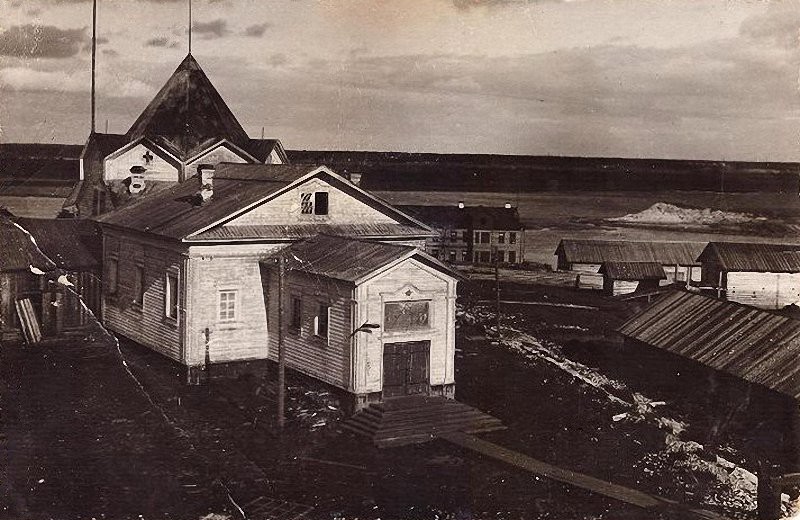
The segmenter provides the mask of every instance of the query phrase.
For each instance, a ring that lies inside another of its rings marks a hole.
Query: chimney
[[[512,208],[512,204],[510,202],[506,202],[504,205],[505,210],[506,209],[510,209]]]
[[[137,194],[143,191],[145,187],[144,174],[147,170],[143,166],[138,165],[131,167],[130,172],[131,174],[130,179],[130,183],[128,189],[131,194]]]
[[[214,165],[206,164],[202,164],[197,167],[198,172],[199,186],[199,195],[202,202],[209,200],[213,195],[213,182],[215,167]]]
[[[458,208],[460,209],[464,209],[465,207],[465,205],[463,201],[459,201],[458,204]]]

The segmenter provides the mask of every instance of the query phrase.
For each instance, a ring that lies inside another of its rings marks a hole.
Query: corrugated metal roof
[[[293,240],[312,237],[319,234],[324,234],[365,238],[398,237],[426,237],[431,234],[417,227],[399,224],[383,223],[346,224],[336,225],[307,223],[309,224],[279,225],[243,225],[219,226],[202,233],[189,237],[187,241],[219,241],[241,239],[282,239]]]
[[[780,272],[800,272],[800,245],[754,243],[710,242],[700,255],[700,259],[704,261],[712,261],[717,263],[726,271]]]
[[[695,242],[658,242],[563,239],[556,250],[556,255],[563,254],[568,263],[582,263],[601,264],[607,262],[656,262],[666,265],[701,265],[697,259],[706,244]]]
[[[656,280],[667,279],[662,264],[655,262],[606,262],[601,267],[600,272],[605,274],[614,280]]]
[[[262,262],[266,267],[275,268],[273,259],[284,255],[287,259],[286,268],[320,276],[352,282],[358,282],[378,270],[398,260],[414,257],[431,266],[458,279],[462,278],[461,274],[415,247],[365,240],[360,240],[322,234],[293,244],[281,250]]]
[[[623,324],[618,330],[623,335],[668,351],[800,400],[800,365],[797,361],[800,356],[800,321],[743,305],[719,300],[706,296],[687,292],[675,291],[662,297],[649,307]]]
[[[199,190],[199,184],[196,176],[156,193],[149,195],[98,218],[101,223],[181,240],[192,234],[222,221],[248,207],[265,200],[298,179],[318,169],[308,165],[249,165],[222,163],[214,174],[214,195],[207,201],[199,205],[196,195]],[[417,236],[429,236],[431,231],[405,214],[377,198],[373,197],[354,186],[322,170],[318,174],[332,185],[348,193],[358,200],[390,215],[407,228],[416,228],[417,232],[411,235],[409,229],[403,230],[404,235]],[[218,230],[205,237],[238,238],[235,230]],[[258,230],[253,226],[243,229],[248,234]],[[265,232],[274,233],[275,229],[270,226]],[[402,228],[391,228],[392,233]],[[361,232],[367,232],[368,225]],[[248,238],[256,238],[251,234]]]

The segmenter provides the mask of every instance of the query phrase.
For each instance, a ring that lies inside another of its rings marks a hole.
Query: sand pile
[[[713,210],[709,208],[685,208],[663,202],[659,202],[640,212],[607,219],[608,221],[631,224],[701,226],[746,224],[765,221],[766,217],[759,217],[745,213],[730,212],[719,210]]]

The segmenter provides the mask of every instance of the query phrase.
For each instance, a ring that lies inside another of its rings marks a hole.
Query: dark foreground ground
[[[99,329],[88,339],[79,337],[35,347],[4,346],[0,354],[0,450],[0,480],[4,518],[242,518],[246,518],[521,519],[629,519],[682,518],[681,514],[654,513],[533,475],[439,441],[423,445],[380,450],[340,428],[342,416],[335,396],[325,387],[297,377],[289,377],[289,422],[281,435],[274,424],[275,388],[272,375],[215,381],[198,388],[183,385],[177,367],[139,346],[123,341],[119,348]],[[491,286],[471,283],[460,320],[457,357],[458,398],[502,419],[509,429],[483,437],[553,464],[673,499],[747,517],[754,503],[725,477],[730,473],[747,480],[745,473],[704,465],[720,453],[738,465],[747,465],[744,436],[737,427],[727,427],[710,439],[707,434],[708,403],[682,405],[678,393],[634,396],[638,393],[672,391],[648,384],[640,366],[607,342],[607,334],[624,318],[625,310],[604,298],[559,287],[533,286],[506,288],[506,294],[520,300],[578,303],[595,310],[544,306],[504,306],[503,319],[504,342],[492,345],[484,333],[493,321],[491,309],[479,303]],[[666,397],[663,408],[646,402]],[[702,451],[689,441],[703,441]],[[689,426],[677,433],[676,422]]]

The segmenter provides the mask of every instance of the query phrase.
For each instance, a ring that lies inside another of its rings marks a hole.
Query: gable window
[[[329,192],[320,191],[319,192],[307,193],[301,193],[301,214],[326,215],[328,214],[329,206]]]
[[[289,325],[291,330],[295,332],[299,332],[301,328],[302,322],[302,300],[297,297],[292,297],[291,302],[291,309],[290,323]]]
[[[329,316],[330,308],[328,305],[320,304],[314,320],[314,332],[317,337],[328,339],[329,323]]]
[[[178,276],[174,273],[167,273],[165,279],[165,316],[173,319],[177,317],[178,291]]]
[[[117,258],[110,258],[108,261],[107,284],[106,286],[108,294],[116,294],[118,287],[118,271],[119,267]]]
[[[384,304],[384,330],[389,331],[403,331],[424,329],[429,327],[429,301],[409,301],[407,302],[389,302]]]
[[[232,322],[236,320],[237,304],[237,290],[222,290],[218,292],[219,310],[218,317],[220,322]]]
[[[144,267],[138,264],[135,268],[134,291],[133,300],[134,304],[139,306],[143,306],[144,296],[146,283],[145,282],[145,274]]]

